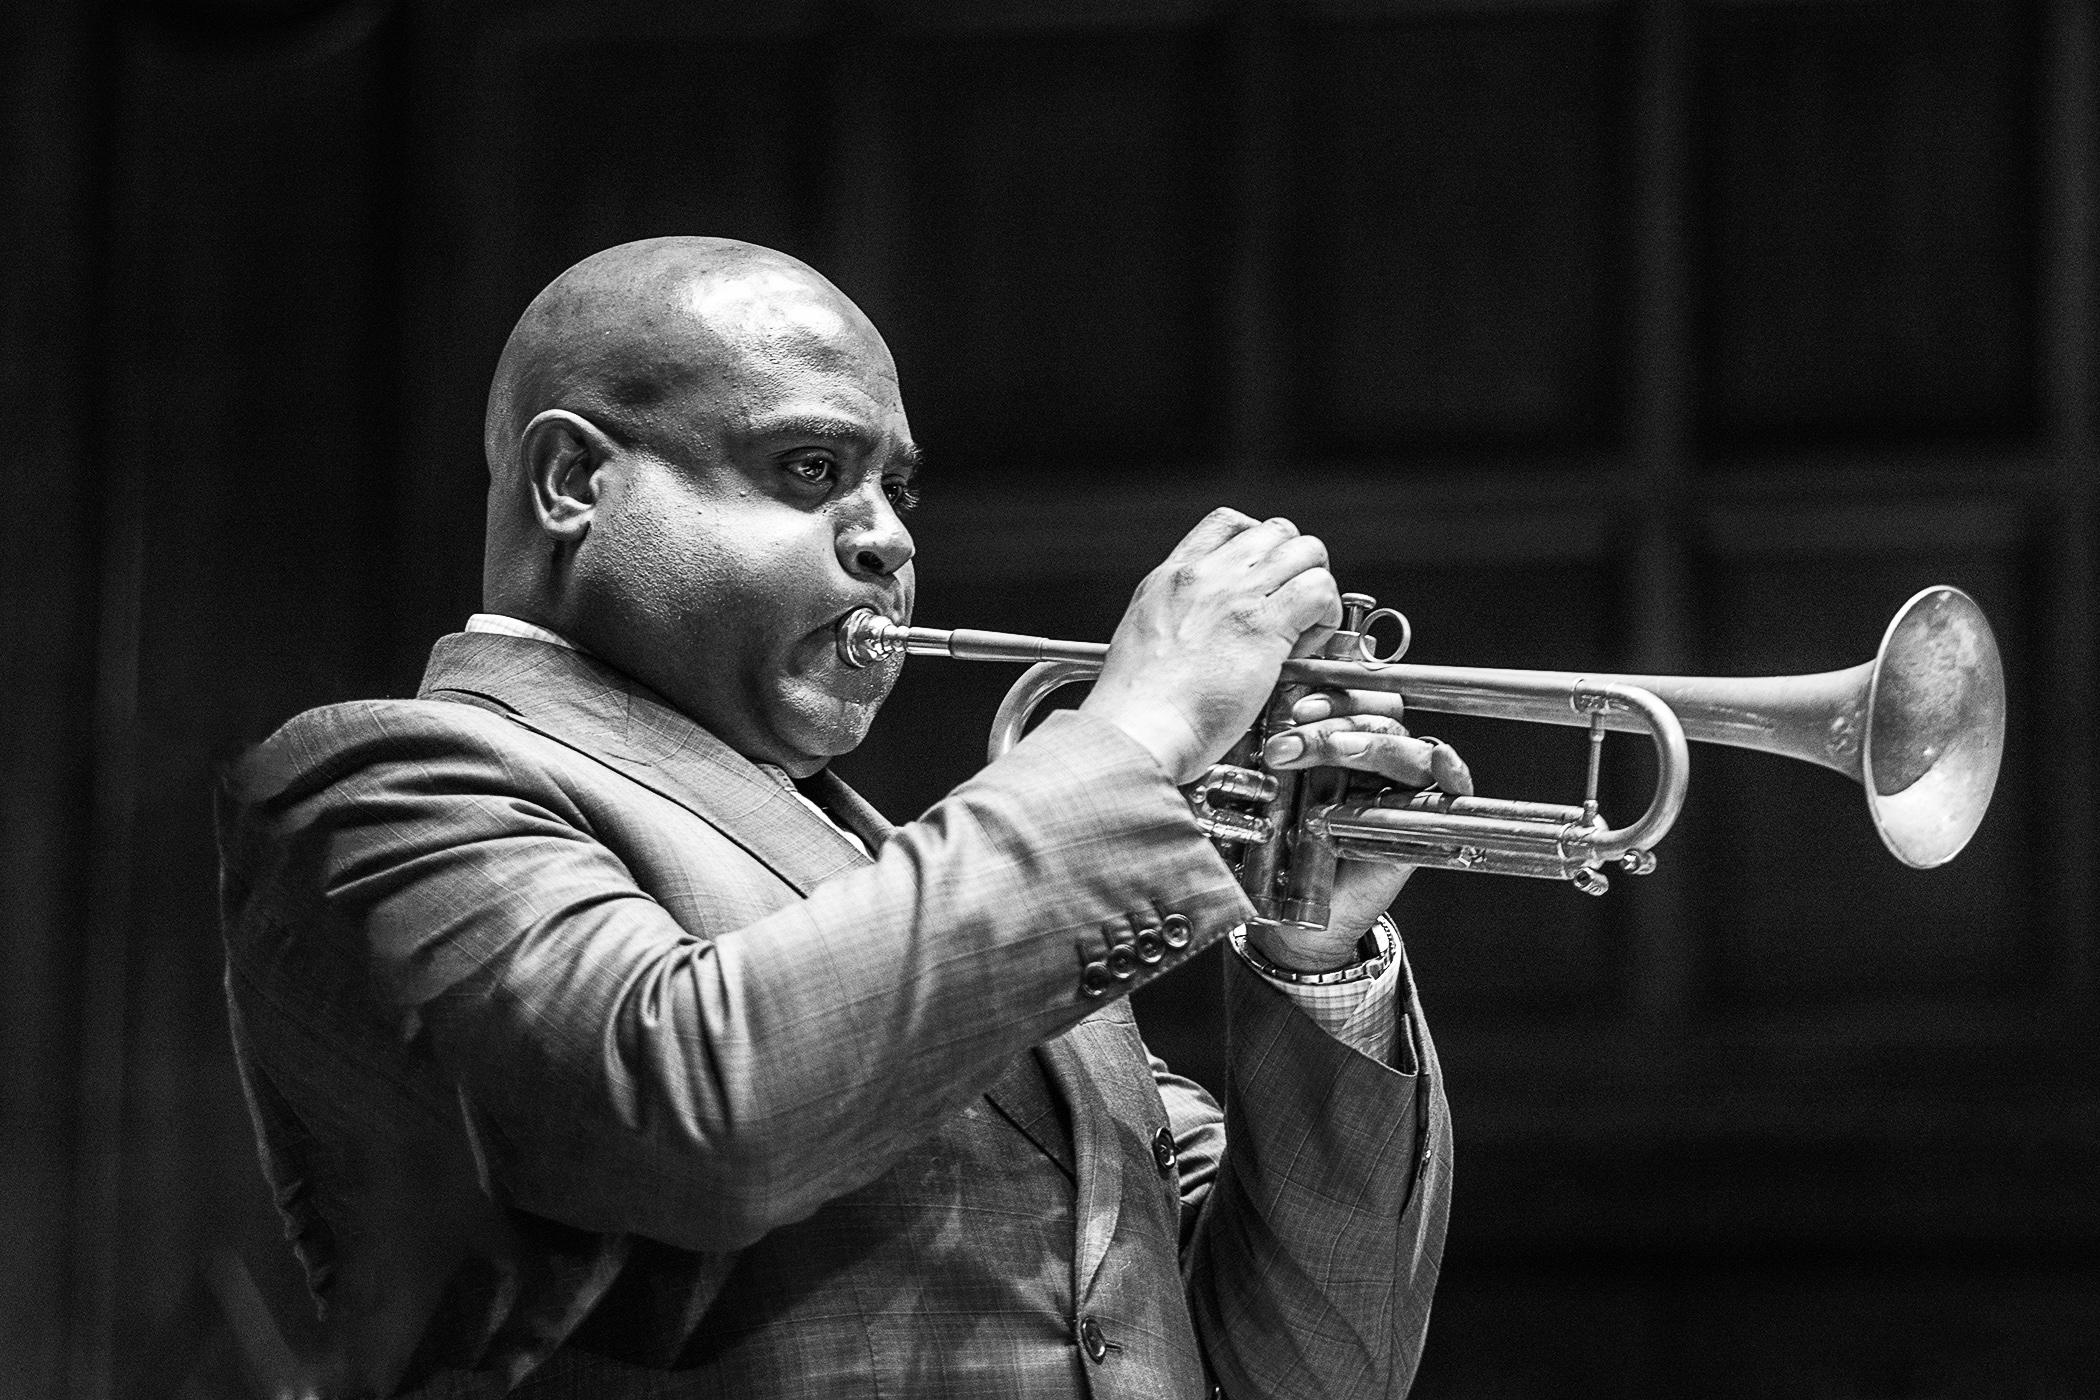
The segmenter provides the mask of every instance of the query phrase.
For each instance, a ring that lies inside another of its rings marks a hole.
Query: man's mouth
[[[871,598],[854,602],[832,617],[824,630],[835,636],[839,627],[855,614],[864,610],[870,611],[897,625],[909,625],[909,609],[898,599]]]
[[[858,691],[866,688],[856,677],[872,681],[882,677],[885,689],[903,663],[902,655],[880,660],[866,667],[849,667],[839,656],[838,643],[840,629],[847,620],[864,610],[871,611],[894,623],[902,624],[904,620],[898,615],[907,611],[895,600],[865,600],[856,602],[804,636],[794,648],[794,670],[805,674],[823,672],[837,677],[845,690]]]

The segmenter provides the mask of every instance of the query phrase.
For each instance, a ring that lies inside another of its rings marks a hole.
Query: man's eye
[[[884,482],[884,491],[894,508],[900,512],[913,510],[919,503],[920,497],[918,489],[907,481],[896,480]]]
[[[829,457],[804,457],[790,460],[787,465],[790,470],[803,480],[811,484],[823,484],[833,479],[836,473],[836,465]]]

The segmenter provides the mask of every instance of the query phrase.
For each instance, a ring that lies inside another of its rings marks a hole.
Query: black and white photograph
[[[2100,2],[2061,0],[22,0],[0,12],[0,409],[11,432],[0,524],[0,1400],[2100,1400]]]

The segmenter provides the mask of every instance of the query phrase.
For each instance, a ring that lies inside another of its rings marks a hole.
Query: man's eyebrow
[[[800,414],[763,419],[751,424],[750,435],[755,438],[804,437],[856,443],[868,443],[876,436],[863,425],[851,419],[819,415]]]
[[[878,436],[856,420],[825,415],[798,414],[760,420],[751,425],[750,436],[754,438],[804,437],[872,447]],[[918,445],[907,443],[897,449],[896,456],[908,476],[916,476],[924,467],[924,456]]]

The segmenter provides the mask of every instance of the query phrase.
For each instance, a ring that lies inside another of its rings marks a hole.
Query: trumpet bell
[[[1974,835],[1988,807],[2001,764],[2005,723],[2005,687],[1997,643],[1983,612],[1966,593],[1940,585],[1916,593],[1888,624],[1870,674],[1861,774],[1872,818],[1887,849],[1913,868],[1931,868],[1950,861]]]

